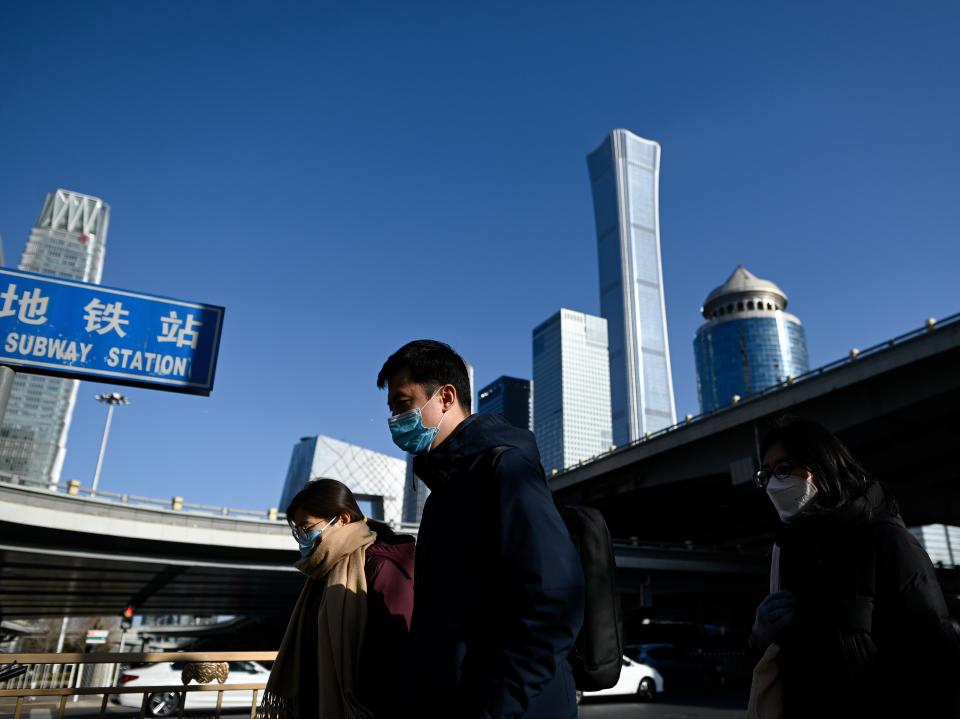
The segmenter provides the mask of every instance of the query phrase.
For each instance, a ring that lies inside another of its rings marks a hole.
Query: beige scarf
[[[374,542],[376,536],[363,521],[329,528],[323,533],[322,540],[311,555],[298,561],[294,566],[313,580],[306,583],[297,601],[268,681],[263,701],[258,709],[257,719],[363,719],[372,715],[357,699],[359,663],[367,616],[367,587],[364,569],[366,548]],[[301,647],[305,611],[316,605],[314,592],[323,592],[319,607],[317,639],[317,686],[299,688]],[[296,699],[301,691],[317,691],[319,695],[319,717],[301,717]]]

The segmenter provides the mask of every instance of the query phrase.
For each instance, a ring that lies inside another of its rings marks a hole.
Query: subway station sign
[[[204,395],[212,391],[225,308],[155,296],[14,270],[0,269],[0,365],[8,365],[19,371]]]

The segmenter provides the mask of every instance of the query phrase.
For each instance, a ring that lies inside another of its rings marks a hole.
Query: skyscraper
[[[59,482],[66,451],[66,442],[79,381],[17,373],[0,434],[0,475],[24,483],[45,485]],[[19,265],[20,270],[100,284],[102,275],[110,209],[101,199],[65,190],[59,189],[47,195],[36,225],[30,235]]]
[[[285,509],[294,496],[310,481],[320,478],[335,479],[345,484],[353,493],[364,515],[371,518],[396,523],[400,521],[405,471],[404,460],[325,436],[302,437],[294,447],[280,501],[281,512]]]
[[[611,443],[611,406],[607,324],[605,319],[566,309],[562,309],[533,330],[533,380],[536,393],[536,408],[534,414],[534,429],[544,468],[549,473],[554,469],[560,470],[609,450]]]
[[[787,296],[775,283],[757,277],[739,265],[725,283],[712,291],[705,301],[701,311],[706,321],[697,331],[694,343],[701,411],[708,412],[730,403],[735,395],[744,397],[772,386],[790,377],[804,374],[809,368],[804,328],[798,318],[786,312]]]
[[[587,158],[593,196],[598,247],[600,300],[601,314],[608,322],[613,439],[617,445],[626,444],[654,431],[676,424],[676,416],[665,310],[660,245],[659,198],[660,145],[621,129],[613,131]]]
[[[502,375],[479,391],[478,413],[500,413],[513,426],[525,429],[532,429],[532,404],[531,381]]]

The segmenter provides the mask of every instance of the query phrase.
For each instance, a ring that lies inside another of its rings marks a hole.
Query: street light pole
[[[90,496],[95,496],[98,487],[114,409],[118,405],[130,404],[127,397],[117,392],[100,394],[95,397],[97,401],[108,404],[108,410],[106,422],[101,441],[98,458],[91,489]]]

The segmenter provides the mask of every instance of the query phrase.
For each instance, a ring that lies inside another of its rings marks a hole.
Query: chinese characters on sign
[[[18,316],[19,321],[29,324],[39,325],[46,322],[45,316],[48,298],[42,297],[39,289],[34,289],[32,293],[25,291],[22,296],[18,295],[16,285],[11,283],[4,292],[0,293],[0,297],[3,301],[3,305],[0,311],[0,317]],[[13,309],[14,304],[18,304],[18,310]]]
[[[112,383],[156,386],[160,388],[203,394],[209,393],[212,386],[224,308],[111,289],[89,284],[9,270],[0,271],[0,334],[0,364],[16,365],[27,371],[90,378],[101,378]]]

